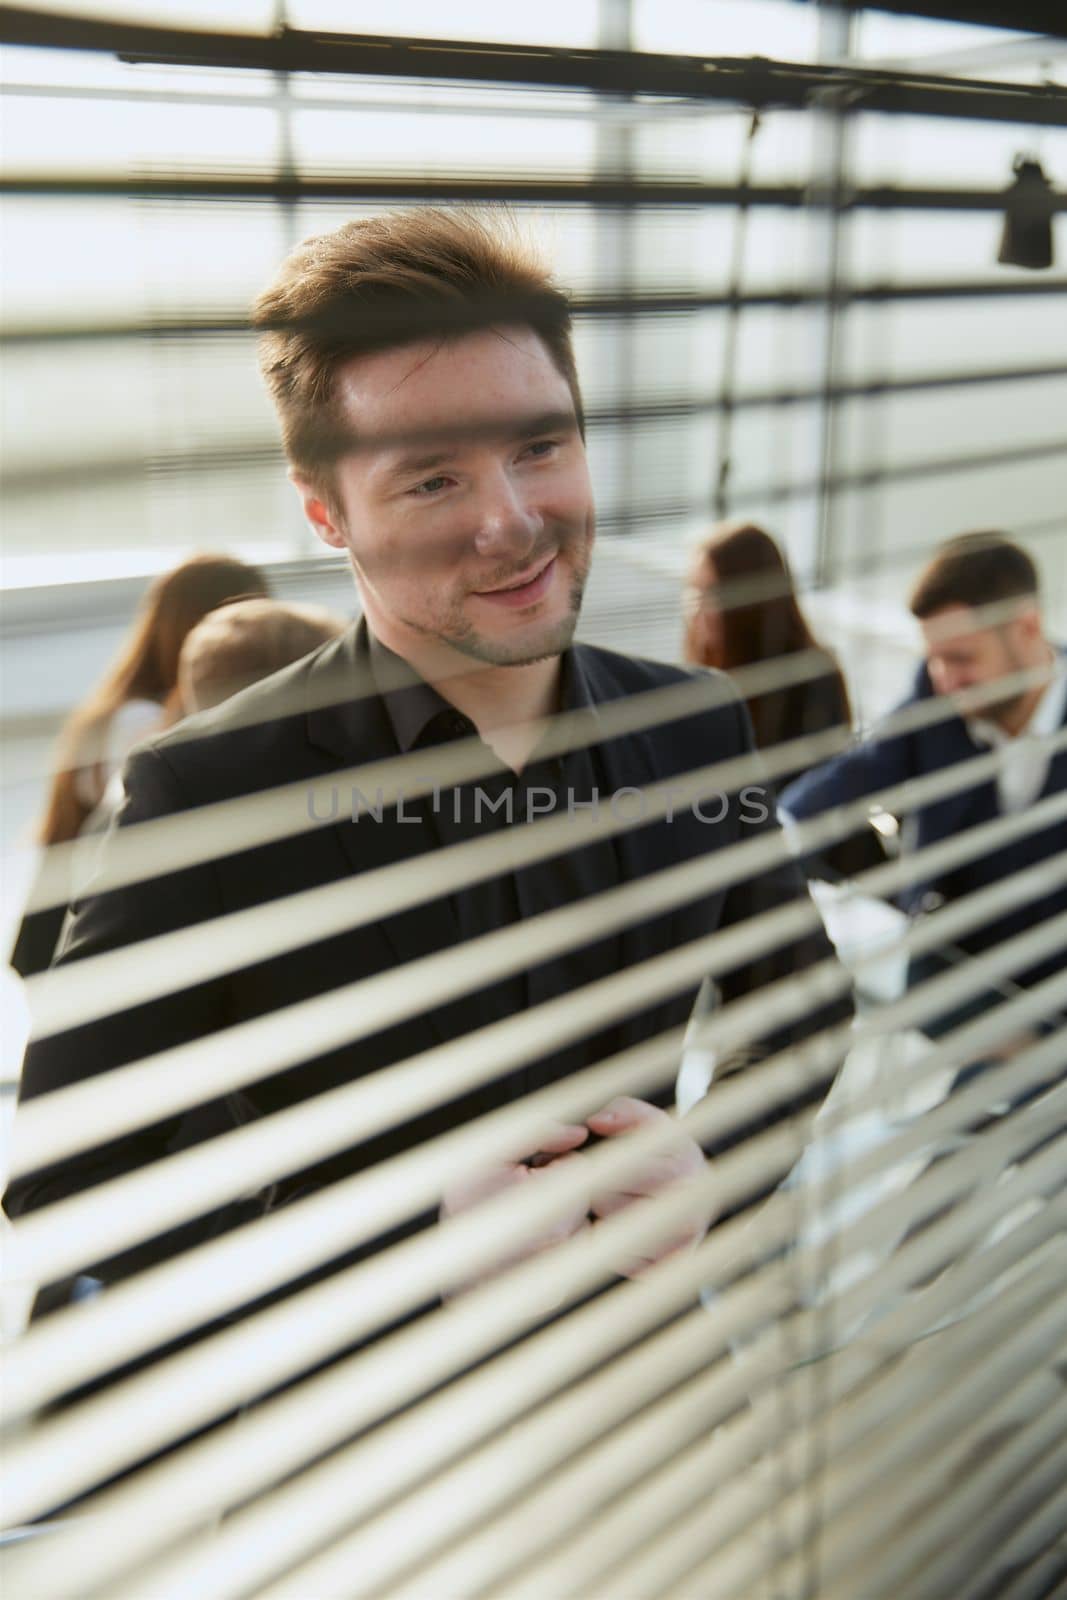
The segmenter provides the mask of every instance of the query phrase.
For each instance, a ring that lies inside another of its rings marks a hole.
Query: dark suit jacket
[[[834,806],[855,801],[884,788],[933,773],[982,754],[987,748],[974,742],[962,717],[951,715],[934,725],[887,737],[875,736],[799,779],[782,794],[782,808],[801,821]],[[1035,831],[947,873],[921,878],[900,895],[900,905],[911,914],[945,901],[960,898],[1067,849],[1067,830],[1061,822]],[[911,812],[915,848],[923,849],[993,819],[1000,813],[995,781],[991,779]],[[1038,921],[1067,910],[1067,891],[1060,889],[960,937],[959,950],[976,954],[1021,933]],[[1060,750],[1052,760],[1040,795],[1045,796],[1067,790],[1067,750]],[[1030,987],[1063,967],[1063,952],[1053,952],[1048,959],[1018,975],[1015,981]],[[914,690],[898,711],[932,698],[932,688],[925,667],[918,674]],[[917,962],[911,978],[927,976],[930,964]]]
[[[119,828],[292,782],[324,780],[346,767],[396,754],[396,742],[381,697],[352,698],[353,685],[368,681],[367,634],[359,623],[341,639],[217,708],[155,738],[132,755],[126,771],[127,800]],[[331,938],[318,940],[310,926],[307,945],[72,1031],[38,1039],[27,1052],[20,1095],[25,1101],[138,1058],[455,945],[456,930],[447,895]],[[342,794],[336,823],[85,900],[77,910],[59,965],[348,876],[357,897],[361,872],[434,849],[437,836],[424,809],[420,825],[364,817],[352,823]],[[258,1081],[243,1094],[247,1115],[267,1115],[480,1026],[475,994],[422,1012],[368,1038]],[[639,734],[607,741],[597,748],[612,789],[644,785],[752,748],[747,715],[736,701]],[[756,878],[694,900],[622,931],[623,963],[630,965],[805,893],[801,875],[788,863]],[[7,1210],[16,1216],[147,1162],[211,1130],[202,1119],[226,1114],[222,1105],[136,1133],[16,1181],[7,1194]],[[494,1103],[491,1089],[461,1096],[387,1134],[359,1142],[311,1170],[278,1173],[275,1202],[306,1193],[479,1114]],[[721,823],[702,823],[689,812],[627,832],[619,841],[624,882],[752,835],[735,803]],[[576,645],[595,704],[682,680],[687,671]],[[820,932],[728,973],[718,985],[728,999],[826,956],[830,948]],[[95,1268],[105,1278],[122,1276],[250,1214],[247,1205],[190,1225]],[[686,1020],[695,992],[682,986],[676,994],[623,1020],[621,1046],[629,1046]],[[793,1033],[813,1031],[849,1011],[847,1002],[810,1015]],[[278,715],[296,702],[325,708]],[[777,1048],[790,1032],[766,1040]],[[408,818],[419,808],[405,800]]]

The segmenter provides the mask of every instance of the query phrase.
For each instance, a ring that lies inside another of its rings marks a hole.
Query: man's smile
[[[530,605],[542,598],[547,592],[555,575],[557,558],[554,554],[544,565],[532,570],[530,574],[499,588],[474,592],[477,598],[490,602],[511,607]]]

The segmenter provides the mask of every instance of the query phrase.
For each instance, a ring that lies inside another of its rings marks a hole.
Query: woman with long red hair
[[[818,651],[825,659],[825,668],[814,675],[746,698],[757,748],[766,749],[783,741],[851,725],[851,708],[845,681],[835,657],[818,642],[800,608],[788,562],[774,539],[756,524],[740,522],[720,524],[694,553],[685,590],[685,657],[689,662],[729,672],[806,651]],[[774,780],[779,791],[805,768],[800,768]]]

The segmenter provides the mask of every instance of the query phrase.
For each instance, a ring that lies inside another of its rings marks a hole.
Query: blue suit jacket
[[[986,747],[975,742],[961,717],[953,715],[930,726],[894,736],[874,736],[797,780],[782,793],[781,807],[797,820],[806,820],[836,805],[855,801],[889,786],[917,779],[982,754]],[[917,912],[935,896],[938,900],[957,899],[1067,849],[1067,825],[1061,822],[1032,832],[949,872],[918,880],[899,899],[906,911]],[[921,849],[993,819],[1000,813],[995,781],[990,779],[912,812],[916,848]],[[979,953],[1033,926],[1035,922],[1067,910],[1067,890],[1060,889],[980,927],[961,938],[959,948],[966,953]],[[1064,967],[1065,954],[1054,950],[1040,964],[1017,976],[1016,982],[1030,986]],[[1041,795],[1067,790],[1067,750],[1058,751],[1051,762]],[[932,698],[933,692],[925,667],[920,670],[912,695],[897,710]]]

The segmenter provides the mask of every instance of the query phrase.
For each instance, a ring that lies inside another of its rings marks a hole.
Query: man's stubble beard
[[[976,713],[996,723],[1009,726],[1023,708],[1032,691],[1028,689],[1015,690],[1007,694],[998,693],[993,686],[996,680],[992,680],[988,700],[984,695]],[[1022,655],[1008,640],[1004,638],[1004,660],[1002,672],[998,676],[1007,677],[1026,670],[1026,664]]]
[[[569,614],[554,624],[546,636],[542,636],[535,644],[509,646],[507,642],[487,639],[468,622],[435,636],[458,652],[486,666],[503,667],[525,666],[561,655],[571,645],[576,630],[588,572],[588,566],[574,576],[571,583]]]
[[[996,723],[1007,723],[1013,721],[1022,708],[1027,698],[1027,693],[1015,693],[1006,697],[997,697],[983,703],[979,708],[978,714]]]
[[[575,536],[561,538],[555,556],[569,556],[573,564],[570,582],[569,614],[562,618],[534,643],[511,645],[505,640],[493,640],[479,633],[462,613],[462,601],[457,605],[455,619],[436,631],[420,626],[417,630],[449,646],[457,652],[485,666],[514,667],[529,665],[561,655],[571,645],[576,630],[592,560],[595,535],[592,520]]]

